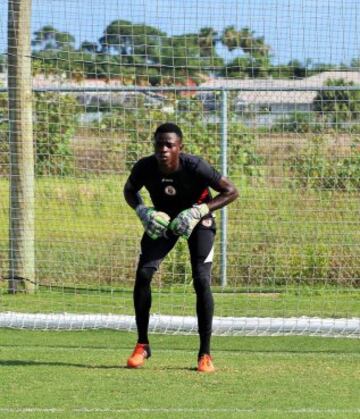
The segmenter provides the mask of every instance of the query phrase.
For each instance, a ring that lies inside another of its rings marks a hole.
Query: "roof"
[[[253,89],[250,91],[240,91],[237,96],[239,102],[257,104],[282,104],[286,103],[299,104],[307,104],[312,103],[317,93],[317,89],[325,84],[328,79],[343,79],[347,82],[352,82],[356,85],[360,85],[360,71],[331,71],[321,73],[302,79],[242,79],[220,78],[212,78],[201,84],[201,87],[226,88]],[[288,89],[314,88],[314,90],[301,91],[281,90],[285,88]],[[273,91],[265,91],[270,88],[279,90]],[[252,91],[255,89],[260,89],[257,91]]]
[[[222,88],[220,87],[247,89],[248,88],[254,89],[255,88],[277,88],[280,90],[283,88],[307,88],[312,87],[317,88],[325,84],[326,81],[330,79],[343,79],[348,82],[352,82],[356,85],[360,85],[360,71],[327,71],[329,72],[324,72],[302,79],[282,79],[272,78],[262,79],[258,78],[254,79],[249,78],[247,79],[223,78],[210,78],[199,86],[205,87]]]
[[[200,84],[201,87],[214,88],[214,89],[227,88],[251,89],[253,91],[240,91],[237,96],[239,102],[257,104],[282,104],[286,103],[299,104],[307,104],[313,102],[316,95],[318,87],[323,86],[328,79],[343,79],[347,82],[352,82],[356,85],[360,85],[360,71],[327,71],[302,79],[277,79],[273,78],[263,79],[259,79],[211,78]],[[123,85],[120,79],[112,79],[108,80],[100,79],[69,80],[58,76],[50,76],[38,75],[33,78],[33,88],[59,87],[72,88],[83,88],[85,93],[87,88],[93,88],[119,87]],[[0,79],[6,86],[6,73],[0,74]],[[291,91],[291,89],[300,89],[303,88],[312,88],[315,90],[299,91]],[[277,91],[265,91],[270,88]],[[101,94],[95,92],[91,95]],[[106,96],[106,92],[102,94]]]

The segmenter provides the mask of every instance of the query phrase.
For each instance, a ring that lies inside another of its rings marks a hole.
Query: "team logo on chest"
[[[211,227],[213,222],[211,218],[205,218],[207,219],[203,219],[201,222],[202,225],[206,227]]]
[[[165,194],[171,196],[177,195],[176,194],[177,192],[173,185],[167,185],[164,189]]]

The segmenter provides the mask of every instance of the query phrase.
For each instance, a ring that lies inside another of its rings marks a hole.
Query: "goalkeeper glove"
[[[161,237],[164,237],[170,221],[170,217],[164,212],[157,211],[153,208],[150,208],[140,204],[136,208],[135,210],[143,225],[146,233],[149,237],[155,240]]]
[[[209,213],[208,205],[204,203],[199,205],[195,205],[191,208],[184,210],[178,214],[176,218],[172,220],[169,227],[175,235],[179,235],[189,238],[193,230],[198,223],[201,219],[203,217]]]

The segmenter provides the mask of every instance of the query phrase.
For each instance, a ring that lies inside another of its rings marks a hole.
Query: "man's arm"
[[[226,177],[222,176],[216,184],[212,184],[212,188],[216,190],[219,194],[207,203],[197,204],[188,209],[181,211],[176,218],[172,220],[169,226],[170,230],[176,235],[183,236],[189,238],[193,230],[202,218],[210,212],[223,207],[235,200],[238,196],[238,192],[236,188]]]
[[[124,196],[125,199],[128,205],[135,210],[138,205],[142,205],[143,201],[140,194],[138,190],[135,189],[130,180],[129,178],[125,184],[123,192]]]
[[[124,187],[124,197],[128,205],[133,208],[140,219],[144,227],[145,231],[148,236],[154,240],[164,236],[168,227],[170,221],[170,217],[166,213],[157,211],[153,208],[146,207],[144,204],[140,194],[138,190],[134,187],[129,178]]]
[[[212,188],[220,193],[207,203],[207,205],[210,211],[213,211],[223,207],[234,201],[239,195],[238,191],[234,185],[230,180],[223,176],[222,176],[219,181],[217,185],[212,185]]]

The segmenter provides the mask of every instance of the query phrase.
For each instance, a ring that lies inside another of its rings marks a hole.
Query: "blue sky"
[[[106,27],[111,21],[119,18],[155,26],[170,34],[178,34],[195,31],[205,26],[211,26],[220,32],[226,25],[234,25],[238,28],[247,26],[254,30],[257,36],[264,36],[267,43],[271,45],[274,64],[285,63],[292,59],[304,60],[310,57],[314,63],[322,62],[331,63],[350,62],[353,57],[360,57],[360,0],[32,0],[32,32],[49,23],[60,30],[69,32],[74,35],[78,45],[82,40],[97,41]],[[6,49],[7,0],[0,0],[0,52]],[[221,53],[225,59],[231,59],[233,55],[222,48]]]

